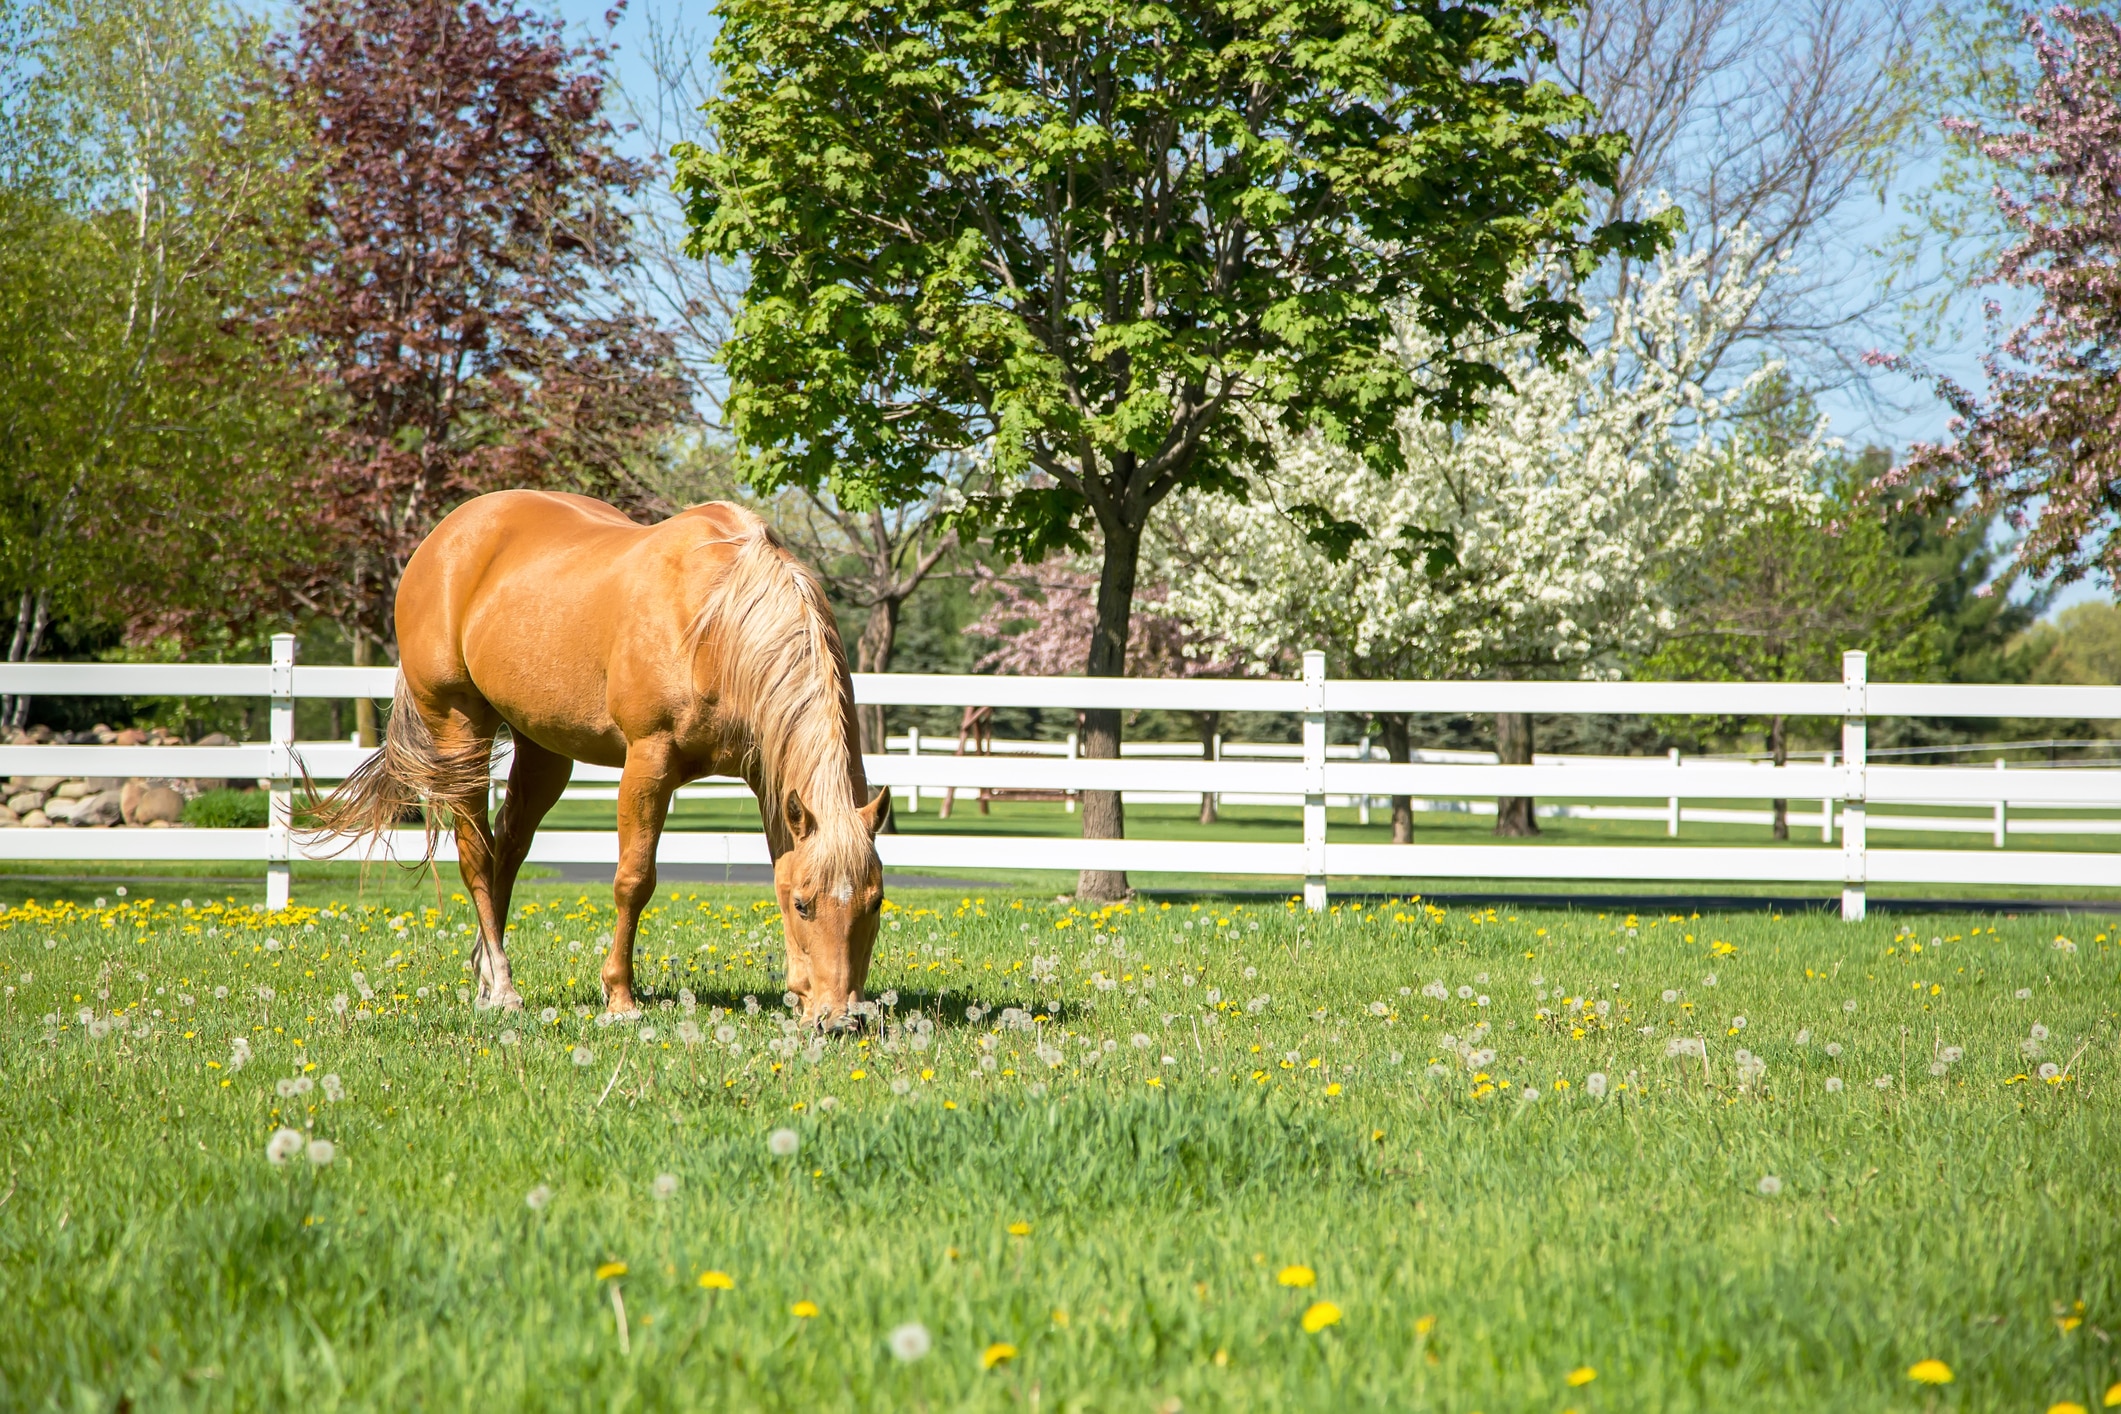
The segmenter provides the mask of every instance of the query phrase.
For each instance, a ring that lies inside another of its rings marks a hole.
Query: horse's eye
[[[794,900],[796,911],[801,918],[809,920],[813,917],[814,899],[807,899],[798,895]]]

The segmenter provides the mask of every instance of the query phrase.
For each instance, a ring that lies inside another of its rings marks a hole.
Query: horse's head
[[[787,987],[797,997],[803,1019],[822,1026],[841,1022],[858,1001],[872,957],[883,894],[881,868],[873,840],[891,809],[888,789],[852,814],[859,820],[859,840],[850,837],[851,823],[843,819],[824,826],[792,789],[785,797],[783,815],[792,844],[774,861],[775,889],[782,915],[788,955]]]

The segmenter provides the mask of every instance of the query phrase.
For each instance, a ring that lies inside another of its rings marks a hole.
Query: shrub
[[[190,825],[213,828],[262,828],[268,823],[269,795],[261,790],[218,789],[204,792],[187,803],[183,818]]]

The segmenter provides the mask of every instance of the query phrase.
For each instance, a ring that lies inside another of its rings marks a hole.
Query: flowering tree
[[[1960,508],[1967,517],[1999,511],[2024,534],[2017,553],[2021,567],[2067,582],[2092,572],[2112,584],[2121,573],[2121,320],[2121,21],[2068,8],[2022,16],[2022,32],[2038,71],[2029,94],[2002,127],[1963,117],[1946,121],[1947,132],[1972,148],[1998,172],[1992,198],[2012,237],[1986,279],[2037,300],[2031,316],[2002,334],[1984,363],[1988,386],[1985,398],[1943,376],[1931,381],[1954,412],[1951,443],[1916,445],[1883,484],[1914,486],[1919,506]],[[1992,328],[2001,325],[2000,303],[1986,306]]]
[[[1285,440],[1276,471],[1250,503],[1188,495],[1160,524],[1158,549],[1175,612],[1241,650],[1251,672],[1281,669],[1305,648],[1325,647],[1337,673],[1360,677],[1603,677],[1654,643],[1675,621],[1665,591],[1677,566],[1700,551],[1708,528],[1737,524],[1755,508],[1807,502],[1811,469],[1825,448],[1818,426],[1771,454],[1737,455],[1729,416],[1774,364],[1719,389],[1706,385],[1703,356],[1749,313],[1767,276],[1741,284],[1718,279],[1697,256],[1666,262],[1599,312],[1611,331],[1600,347],[1546,367],[1526,340],[1503,345],[1494,358],[1510,383],[1482,422],[1448,425],[1408,415],[1398,429],[1406,470],[1392,477],[1314,436]],[[1336,559],[1291,522],[1290,508],[1317,504],[1350,527],[1344,556]],[[1410,370],[1423,367],[1431,342],[1411,321],[1400,326],[1391,346]],[[1504,760],[1530,761],[1529,721],[1498,722]],[[1408,759],[1406,723],[1387,719],[1382,736],[1394,760]],[[1498,829],[1529,828],[1530,802],[1511,803]],[[1404,801],[1395,803],[1396,837],[1407,832]]]

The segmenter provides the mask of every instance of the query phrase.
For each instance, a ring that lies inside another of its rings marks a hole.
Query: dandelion
[[[1130,1044],[1136,1049],[1147,1049],[1152,1043],[1151,1038],[1145,1034],[1137,1033],[1130,1038]]]
[[[2121,1407],[2121,1382],[2116,1382],[2107,1389],[2102,1400],[2102,1406],[2108,1408]]]
[[[1469,985],[1462,985],[1457,988],[1457,995],[1460,1000],[1470,1000],[1475,996],[1474,988]]]
[[[1742,1015],[1733,1017],[1730,1023],[1731,1030],[1736,1031],[1740,1031],[1745,1030],[1748,1024],[1747,1019]]]
[[[594,1059],[593,1054],[589,1048],[578,1044],[573,1050],[571,1054],[573,1062],[576,1066],[585,1068],[591,1065]]]
[[[1577,1367],[1566,1374],[1565,1383],[1572,1388],[1579,1388],[1595,1380],[1597,1373],[1595,1369],[1586,1365]]]
[[[735,1041],[737,1034],[735,1025],[724,1023],[715,1028],[714,1035],[716,1040],[725,1045]]]
[[[543,1183],[532,1188],[525,1196],[525,1205],[533,1211],[542,1211],[552,1199],[552,1189]]]
[[[1857,1004],[1854,998],[1844,1000],[1842,1007],[1843,1011],[1848,1014],[1853,1014],[1857,1009]]]
[[[1801,1047],[1809,1044],[1810,1038],[1810,1033],[1808,1029],[1800,1029],[1796,1034],[1795,1039],[1795,1044]]]
[[[724,1271],[710,1269],[701,1273],[697,1281],[699,1287],[706,1290],[734,1290],[735,1284],[732,1277]]]
[[[266,1148],[266,1156],[269,1162],[276,1166],[281,1166],[304,1148],[304,1137],[299,1131],[284,1126],[276,1129],[268,1141]]]
[[[1778,1195],[1782,1189],[1782,1182],[1777,1175],[1769,1174],[1761,1177],[1756,1186],[1761,1195],[1771,1197]]]
[[[1918,1383],[1933,1385],[1941,1385],[1953,1382],[1955,1376],[1949,1366],[1939,1359],[1930,1358],[1919,1361],[1909,1368],[1907,1375],[1909,1379]]]
[[[1018,1347],[1006,1342],[995,1342],[990,1344],[982,1351],[981,1364],[983,1370],[991,1370],[1016,1358],[1019,1354]]]
[[[1585,1079],[1584,1086],[1586,1093],[1593,1098],[1603,1098],[1607,1092],[1608,1078],[1603,1072],[1591,1072]]]
[[[1890,1089],[1892,1084],[1892,1076],[1888,1074],[1877,1077],[1873,1083],[1876,1088],[1882,1091]]]
[[[1028,1237],[1032,1230],[1031,1225],[1026,1221],[1019,1220],[1008,1225],[1007,1231],[1010,1235],[1018,1237]]]
[[[2029,1029],[2029,1037],[2035,1041],[2046,1041],[2050,1035],[2048,1028],[2041,1024],[2035,1022]]]
[[[1824,1048],[1825,1054],[1831,1059],[1837,1059],[1843,1054],[1843,1046],[1837,1042],[1828,1042]]]
[[[549,1026],[556,1023],[560,1014],[557,1008],[549,1006],[539,1011],[539,1019],[542,1024]]]
[[[1679,998],[1679,992],[1675,989],[1666,988],[1661,994],[1661,999],[1664,1003],[1669,1004],[1676,1003]]]
[[[812,1301],[806,1299],[797,1301],[790,1308],[790,1315],[798,1319],[805,1320],[815,1318],[820,1312],[820,1308]]]
[[[918,1322],[909,1322],[896,1327],[888,1335],[887,1344],[895,1358],[906,1363],[920,1360],[929,1354],[932,1348],[932,1339],[926,1327]]]
[[[335,1145],[328,1139],[319,1138],[311,1141],[307,1146],[307,1157],[314,1168],[328,1167],[336,1157]]]
[[[1302,1329],[1308,1334],[1316,1334],[1341,1321],[1343,1312],[1335,1303],[1322,1300],[1314,1303],[1306,1309],[1301,1318]]]
[[[1714,987],[1718,985],[1718,975],[1712,972],[1705,975],[1703,979],[1703,985],[1707,987]]]
[[[598,1266],[595,1271],[595,1280],[600,1282],[619,1278],[629,1274],[629,1265],[623,1261],[609,1261]]]
[[[664,1172],[656,1175],[652,1182],[652,1192],[655,1198],[660,1201],[669,1199],[677,1193],[680,1182],[674,1173]]]
[[[800,1148],[800,1137],[795,1130],[787,1128],[777,1128],[768,1135],[768,1146],[770,1153],[776,1157],[786,1158],[794,1156]]]
[[[2049,1406],[2047,1414],[2089,1414],[2085,1406],[2076,1402],[2064,1400],[2055,1403]]]
[[[2032,996],[2032,990],[2028,987],[2022,987],[2017,989],[2014,995],[2017,1000],[2024,1001],[2030,1000]]]
[[[1298,1263],[1283,1267],[1277,1274],[1277,1281],[1281,1286],[1293,1288],[1308,1288],[1315,1285],[1316,1277],[1315,1272],[1309,1267]]]
[[[328,1103],[337,1103],[345,1098],[345,1089],[339,1076],[335,1073],[327,1073],[321,1078],[320,1085]]]
[[[2059,1077],[2060,1069],[2056,1063],[2049,1061],[2041,1064],[2037,1072],[2038,1078],[2044,1081],[2049,1081]]]

